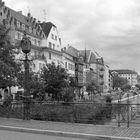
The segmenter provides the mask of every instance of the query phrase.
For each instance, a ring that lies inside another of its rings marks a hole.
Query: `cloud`
[[[87,49],[93,49],[97,51],[100,55],[104,57],[105,61],[109,64],[111,68],[128,68],[135,69],[140,73],[140,67],[138,61],[136,61],[140,59],[139,51],[140,53],[140,46],[139,48],[140,42],[139,40],[140,36],[140,0],[47,0],[43,1],[33,0],[5,0],[6,4],[13,9],[23,11],[26,15],[30,8],[30,10],[33,16],[42,21],[46,19],[46,21],[51,21],[57,26],[63,41],[64,45],[69,44],[75,44],[76,47],[81,49],[87,47]],[[76,42],[83,42],[79,45],[76,45]]]

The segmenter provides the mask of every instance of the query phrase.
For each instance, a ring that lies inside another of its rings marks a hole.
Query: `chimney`
[[[29,19],[31,17],[31,13],[28,13],[27,16]]]
[[[64,47],[64,52],[66,52],[66,47]]]
[[[34,18],[35,23],[36,22],[36,18]]]
[[[33,18],[33,25],[35,28],[36,19],[37,18]]]
[[[5,2],[2,2],[1,6],[3,6],[1,7],[5,6]]]
[[[31,17],[31,14],[29,12],[27,15],[27,22],[29,22]]]

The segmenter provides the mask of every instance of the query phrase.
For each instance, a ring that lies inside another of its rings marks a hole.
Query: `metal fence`
[[[122,102],[114,103],[104,103],[84,102],[69,103],[61,102],[37,102],[34,101],[30,102],[30,119],[48,121],[57,121],[66,122],[79,123],[98,124],[102,125],[106,124],[121,126],[121,125],[129,127],[132,123],[135,124],[140,124],[139,118],[140,116],[140,104],[129,104],[129,102],[125,104],[120,103]],[[23,101],[15,101],[11,103],[11,105],[6,106],[2,104],[0,106],[0,117],[15,118],[24,119],[25,117],[25,113],[24,111],[25,105]]]

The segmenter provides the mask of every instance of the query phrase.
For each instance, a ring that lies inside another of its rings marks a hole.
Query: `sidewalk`
[[[29,121],[14,119],[12,119],[0,118],[0,129],[3,130],[3,129],[8,130],[10,129],[7,129],[9,127],[11,130],[12,126],[16,131],[15,127],[22,128],[29,130],[30,129],[36,130],[35,129],[40,131],[44,131],[42,134],[45,134],[45,130],[48,132],[48,131],[57,133],[58,131],[60,134],[60,131],[62,136],[62,132],[67,133],[75,134],[77,133],[79,135],[84,135],[84,134],[88,136],[96,135],[104,137],[104,136],[107,137],[111,136],[112,137],[119,137],[128,138],[132,140],[134,138],[139,138],[140,140],[140,128],[136,127],[132,127],[128,128],[124,127],[104,126],[99,125],[85,124],[72,123],[54,122],[48,122],[31,120]],[[23,132],[28,132],[26,131],[20,130]],[[5,129],[4,127],[6,127],[6,129]],[[7,127],[5,126],[9,126]]]

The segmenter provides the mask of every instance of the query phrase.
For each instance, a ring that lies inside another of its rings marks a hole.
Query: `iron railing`
[[[122,126],[126,126],[128,127],[133,124],[140,124],[140,104],[129,104],[129,102],[125,103],[127,104],[122,104],[121,102],[115,103],[106,103],[86,102],[74,102],[70,103],[60,102],[43,102],[31,101],[30,104],[30,119],[48,121],[56,121],[67,122],[78,123],[99,124],[104,124]],[[13,101],[10,105],[6,106],[2,104],[0,106],[0,117],[24,119],[24,105],[25,105],[23,101]]]

